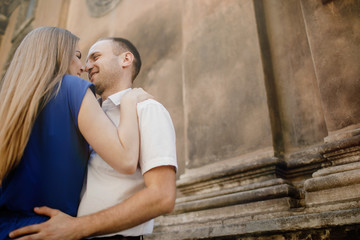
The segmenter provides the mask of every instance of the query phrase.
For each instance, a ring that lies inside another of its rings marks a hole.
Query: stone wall
[[[138,48],[143,60],[143,67],[135,84],[146,89],[165,105],[173,119],[177,135],[177,150],[179,166],[177,203],[173,213],[156,219],[154,234],[145,239],[347,239],[359,237],[360,209],[360,99],[358,95],[360,88],[360,0],[294,0],[278,1],[256,0],[187,0],[177,1],[155,0],[103,0],[18,0],[13,2],[7,1],[0,4],[0,65],[3,69],[20,36],[13,33],[26,31],[42,25],[53,25],[67,28],[81,38],[80,47],[84,54],[99,37],[118,36],[130,39]],[[29,6],[34,6],[34,12],[27,18],[26,12],[31,13]]]

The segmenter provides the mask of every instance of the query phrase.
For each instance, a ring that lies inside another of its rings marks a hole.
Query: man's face
[[[88,74],[89,80],[94,83],[96,88],[96,92],[100,95],[105,91],[112,87],[114,82],[117,81],[121,71],[121,57],[114,55],[113,51],[112,40],[102,40],[95,43],[90,49],[87,58],[86,66],[85,70]]]

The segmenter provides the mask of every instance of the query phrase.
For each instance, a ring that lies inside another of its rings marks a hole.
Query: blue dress
[[[77,122],[78,113],[84,96],[89,87],[94,93],[94,85],[89,82],[75,76],[69,75],[64,75],[60,89],[56,97],[52,98],[40,113],[36,120],[32,129],[31,134],[20,163],[17,168],[13,171],[4,179],[2,187],[0,189],[0,239],[8,239],[8,233],[17,228],[46,221],[48,217],[36,215],[33,211],[34,207],[46,206],[60,210],[72,216],[76,216],[84,177],[86,172],[87,163],[89,156],[89,146],[79,130]]]

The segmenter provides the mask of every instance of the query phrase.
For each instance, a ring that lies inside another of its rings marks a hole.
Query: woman
[[[12,60],[4,77],[0,95],[2,101],[0,111],[0,239],[6,239],[9,232],[20,227],[46,221],[47,217],[36,215],[33,211],[34,207],[47,206],[58,209],[72,216],[76,216],[83,180],[89,155],[89,144],[106,161],[114,168],[123,173],[132,173],[137,165],[139,146],[139,137],[136,110],[137,102],[147,99],[151,96],[140,89],[135,89],[125,96],[121,106],[121,113],[122,117],[120,126],[116,128],[102,111],[94,96],[94,87],[91,83],[73,75],[80,75],[83,70],[80,62],[81,54],[78,47],[78,38],[66,30],[54,27],[42,27],[34,30],[27,35],[18,48]]]

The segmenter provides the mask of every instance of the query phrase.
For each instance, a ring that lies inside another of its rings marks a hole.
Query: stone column
[[[318,143],[322,143],[327,134],[316,77],[315,71],[300,2],[298,0],[276,1],[254,1],[257,20],[264,72],[270,111],[272,119],[273,133],[277,155],[285,156]]]
[[[325,141],[332,141],[349,137],[359,134],[360,118],[360,100],[359,96],[360,88],[360,26],[360,2],[357,0],[335,1],[327,1],[327,4],[323,4],[322,1],[312,1],[302,0],[301,4],[304,16],[317,79],[329,137]]]
[[[336,210],[344,212],[348,209],[356,209],[360,207],[359,201],[360,183],[360,167],[359,163],[360,157],[360,100],[359,96],[360,86],[360,1],[356,0],[349,0],[345,1],[328,1],[324,4],[320,1],[301,1],[318,83],[329,136],[325,138],[326,144],[322,145],[320,152],[325,161],[322,169],[315,172],[304,184],[306,206],[313,211],[331,211]],[[360,218],[350,212],[347,217],[358,223]]]

